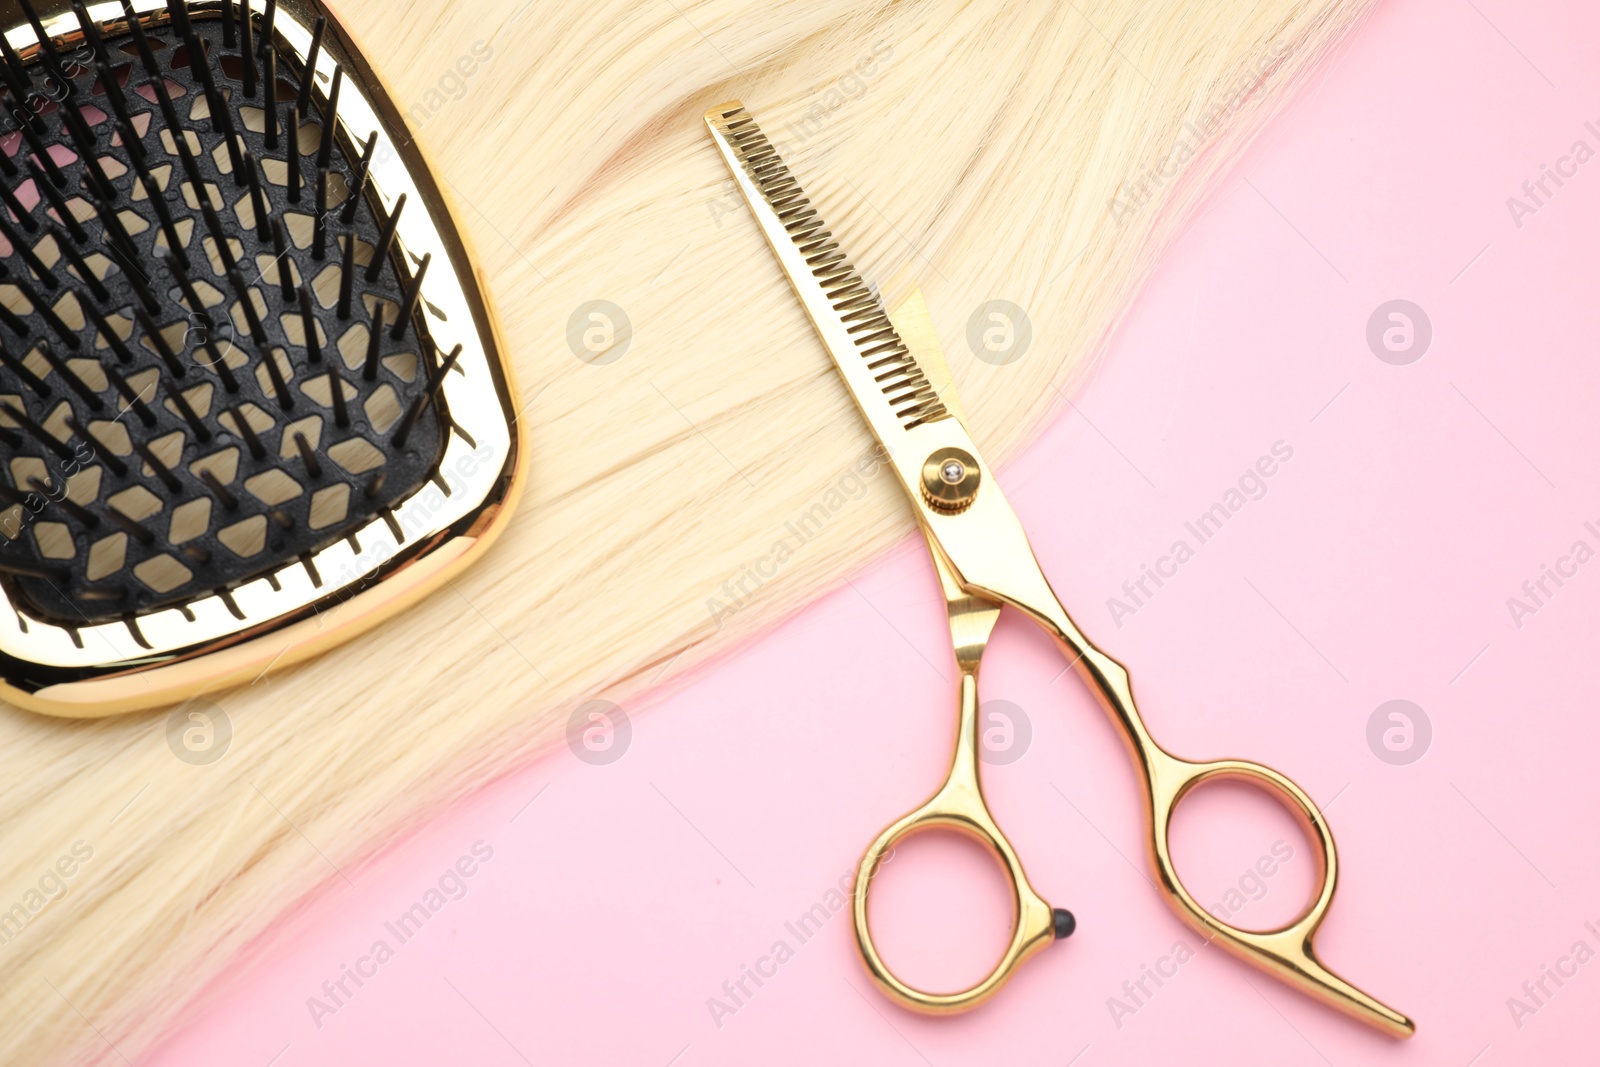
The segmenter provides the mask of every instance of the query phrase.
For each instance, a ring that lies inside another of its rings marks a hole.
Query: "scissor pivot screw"
[[[934,452],[924,463],[922,474],[924,498],[931,507],[944,512],[960,512],[971,506],[976,497],[982,477],[978,462],[970,453],[958,448],[945,448]]]

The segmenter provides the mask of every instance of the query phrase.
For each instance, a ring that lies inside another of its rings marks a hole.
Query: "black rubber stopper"
[[[1076,919],[1072,912],[1065,909],[1057,908],[1052,910],[1055,940],[1060,940],[1070,937],[1076,930]]]

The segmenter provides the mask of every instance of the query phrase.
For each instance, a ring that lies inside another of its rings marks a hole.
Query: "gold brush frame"
[[[290,0],[277,6],[275,46],[305,63],[316,17],[328,18],[313,90],[324,103],[336,64],[345,70],[335,129],[346,147],[363,144],[374,131],[379,137],[368,184],[387,212],[403,193],[409,200],[395,239],[400,253],[411,265],[431,253],[436,265],[426,278],[418,308],[441,353],[463,345],[457,372],[448,374],[441,391],[454,421],[469,429],[476,448],[452,432],[438,470],[452,488],[448,496],[430,481],[393,510],[406,538],[398,540],[381,518],[354,532],[362,552],[343,539],[311,557],[323,579],[319,588],[304,567],[290,565],[276,572],[277,589],[263,576],[230,591],[245,619],[238,618],[214,595],[185,605],[193,620],[177,608],[153,612],[136,620],[145,644],[123,622],[81,627],[76,633],[23,615],[0,585],[0,699],[30,711],[66,718],[94,718],[168,706],[202,693],[251,682],[269,670],[301,662],[358,636],[416,603],[486,552],[513,514],[525,481],[527,449],[514,401],[519,393],[500,346],[498,320],[485,295],[466,236],[454,227],[454,207],[375,70],[364,60],[338,17],[318,0]],[[45,29],[60,45],[77,46],[85,35],[71,10],[44,18]],[[120,3],[90,3],[88,13],[111,33],[127,25]],[[37,58],[41,46],[26,21],[7,35],[26,62]],[[133,0],[142,25],[159,26],[171,21],[163,0]],[[187,9],[195,20],[220,18],[222,0],[192,0]],[[266,0],[241,0],[236,5],[260,16]]]

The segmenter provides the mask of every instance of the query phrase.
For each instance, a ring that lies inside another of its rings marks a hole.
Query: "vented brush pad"
[[[266,51],[257,54],[253,97],[246,93],[245,27],[215,17],[147,26],[147,42],[205,188],[196,190],[134,37],[123,22],[100,26],[115,85],[107,85],[90,45],[7,65],[7,129],[31,113],[31,131],[0,140],[15,172],[2,180],[16,203],[0,210],[21,246],[4,241],[0,321],[0,577],[19,611],[68,629],[138,616],[226,591],[290,566],[314,569],[313,554],[389,512],[436,474],[447,436],[436,377],[451,370],[429,341],[414,295],[420,265],[396,251],[389,215],[363,192],[362,147],[335,137],[328,169],[327,212],[318,226],[319,161],[328,102],[317,85],[299,131],[299,202],[291,198],[290,128],[303,72],[277,59],[278,140],[269,144]],[[171,270],[168,230],[140,174],[152,177],[189,266]],[[283,226],[286,254],[254,217],[258,201]],[[353,240],[355,269],[348,308],[340,309],[346,248]],[[138,136],[136,147],[121,143],[116,93]],[[209,93],[190,41],[200,42],[216,94]],[[225,271],[217,236],[228,240],[239,277]],[[302,283],[319,340],[308,346]],[[258,17],[249,38],[274,48]],[[348,223],[345,209],[352,194],[362,199]],[[220,97],[231,123],[210,113]],[[61,218],[54,202],[65,202],[76,223]],[[38,148],[48,149],[55,167],[42,167]],[[199,196],[209,197],[215,215],[207,220]],[[255,168],[254,184],[234,164]]]

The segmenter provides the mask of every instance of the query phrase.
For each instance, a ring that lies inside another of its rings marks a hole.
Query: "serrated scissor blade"
[[[901,432],[948,418],[950,414],[873,292],[855,270],[768,139],[739,102],[731,102],[709,110],[705,117],[711,134],[789,280],[870,426],[891,452]]]

